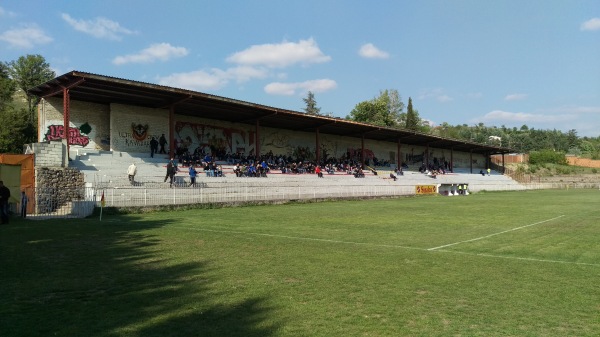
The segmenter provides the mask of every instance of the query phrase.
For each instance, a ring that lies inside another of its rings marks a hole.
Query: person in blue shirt
[[[251,177],[256,177],[256,169],[254,165],[253,164],[250,164],[249,168],[248,166],[248,176]]]
[[[190,181],[191,181],[189,186],[193,186],[195,187],[197,172],[193,164],[189,166],[189,171]]]

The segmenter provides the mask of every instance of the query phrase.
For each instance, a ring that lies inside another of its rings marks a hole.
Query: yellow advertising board
[[[416,194],[434,194],[438,193],[437,186],[438,185],[416,185]]]

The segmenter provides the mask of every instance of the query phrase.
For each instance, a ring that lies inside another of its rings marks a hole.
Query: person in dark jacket
[[[177,166],[173,158],[171,158],[166,167],[166,175],[164,179],[164,182],[166,182],[168,178],[169,179],[170,187],[172,187],[173,183],[174,177],[177,171]]]
[[[0,181],[0,223],[3,224],[8,224],[9,220],[8,209],[8,203],[10,196],[10,190],[4,185],[3,181]]]

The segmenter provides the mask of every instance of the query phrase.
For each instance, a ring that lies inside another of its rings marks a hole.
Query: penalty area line
[[[545,220],[530,224],[518,227],[503,231],[487,235],[472,239],[456,242],[427,249],[427,250],[431,251],[456,245],[480,240],[484,239],[509,232],[514,231],[533,226],[558,219],[564,216],[565,215],[560,215],[560,216]]]
[[[434,250],[425,248],[386,244],[379,244],[360,242],[316,238],[302,237],[264,233],[249,232],[228,230],[222,230],[198,228],[183,226],[171,226],[174,228],[197,231],[204,232],[209,232],[225,234],[231,234],[253,236],[260,236],[287,239],[341,244],[345,244],[361,246],[377,247],[401,249],[413,250],[425,252],[429,251],[438,253],[451,254],[458,254],[482,257],[490,258],[537,262],[587,266],[600,267],[600,264],[589,263],[535,258],[511,256],[505,256],[482,253],[473,253],[450,250],[438,249]],[[560,216],[555,218],[543,221],[536,224],[553,220],[563,216]],[[531,224],[527,226],[531,226],[535,224]]]
[[[288,239],[297,240],[312,241],[333,243],[342,244],[347,244],[364,246],[379,247],[395,248],[417,250],[423,251],[427,250],[423,248],[406,246],[386,244],[380,244],[360,242],[338,240],[292,236],[274,234],[264,233],[249,232],[239,231],[225,230],[221,230],[198,228],[183,226],[173,226],[173,228],[177,228],[191,230],[209,232],[228,234],[237,234],[268,237]]]
[[[498,255],[483,253],[474,253],[457,251],[453,250],[448,250],[440,249],[435,251],[441,253],[459,254],[473,256],[502,259],[514,260],[525,261],[537,262],[552,263],[560,264],[577,265],[597,267],[600,267],[600,264],[570,261],[553,260],[549,259],[531,258],[527,257],[507,256]]]

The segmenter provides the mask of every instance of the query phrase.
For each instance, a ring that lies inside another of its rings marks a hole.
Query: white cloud
[[[4,8],[0,7],[0,17],[15,17],[16,15],[16,13],[9,11],[5,10]]]
[[[191,90],[195,90],[199,91],[206,90],[215,90],[224,87],[228,82],[225,75],[223,77],[223,71],[216,69],[209,71],[201,70],[185,73],[176,73],[159,79],[159,84],[164,85]]]
[[[483,95],[481,92],[472,92],[474,93],[469,93],[467,94],[467,98],[472,99],[478,99],[484,96]]]
[[[589,20],[584,22],[580,25],[580,29],[583,31],[591,31],[600,30],[600,18],[593,18]]]
[[[225,75],[226,75],[228,79],[233,79],[239,83],[248,81],[255,78],[264,78],[268,76],[268,71],[264,68],[253,67],[247,66],[240,66],[238,67],[230,68],[225,71]]]
[[[547,109],[543,111],[554,113],[578,114],[600,114],[600,106],[581,106],[569,105],[567,106],[562,106],[550,109]]]
[[[63,13],[61,16],[68,24],[76,30],[93,36],[97,38],[103,38],[111,40],[116,40],[120,41],[122,39],[122,35],[130,35],[137,34],[136,32],[123,27],[118,23],[109,19],[101,17],[98,17],[93,20],[77,20],[71,17],[69,14]]]
[[[570,121],[574,119],[572,115],[565,114],[557,115],[541,114],[537,114],[518,112],[510,112],[499,110],[495,110],[484,115],[481,121],[484,122],[503,122],[508,123],[512,122],[525,123],[534,123],[545,124],[559,122]]]
[[[367,43],[360,47],[359,52],[358,52],[361,57],[368,58],[374,58],[385,59],[389,58],[389,53],[386,52],[379,49],[371,43]]]
[[[172,46],[168,43],[161,43],[157,44],[154,44],[136,54],[132,54],[123,56],[118,56],[113,59],[112,64],[119,65],[130,63],[151,63],[158,60],[163,62],[173,58],[186,56],[189,52],[185,47],[176,47]]]
[[[242,51],[230,55],[226,60],[230,62],[243,65],[262,66],[273,68],[281,68],[297,64],[307,65],[313,63],[322,63],[330,61],[331,57],[323,54],[313,38],[306,40],[300,40],[298,43],[285,41],[279,44],[271,44],[255,45]]]
[[[529,96],[526,94],[516,93],[514,94],[509,94],[505,96],[504,100],[509,101],[517,101],[526,99]]]
[[[324,92],[335,89],[337,87],[337,83],[333,80],[329,79],[319,79],[317,80],[311,80],[303,82],[288,83],[276,82],[271,83],[266,85],[264,89],[266,93],[270,94],[279,95],[286,95],[288,96],[296,94],[301,94],[310,91],[316,93]]]
[[[435,88],[437,89],[426,89],[421,91],[417,97],[417,98],[421,100],[434,99],[438,101],[438,102],[445,103],[453,100],[454,99],[450,96],[444,93],[444,90],[440,88]]]
[[[453,98],[447,95],[441,95],[437,97],[436,96],[436,100],[443,103],[448,102],[453,100]]]
[[[0,36],[0,40],[8,42],[11,47],[18,48],[22,48],[27,49],[32,48],[37,45],[47,44],[54,40],[49,36],[41,29],[35,25],[30,25],[22,28],[13,29],[3,32]]]
[[[217,90],[222,88],[228,84],[232,80],[240,83],[248,81],[255,78],[263,78],[267,76],[269,72],[264,69],[244,66],[240,66],[224,70],[216,68],[205,70],[199,70],[186,73],[178,73],[163,77],[158,80],[159,84],[164,85],[191,90],[203,91],[206,90]]]

